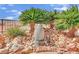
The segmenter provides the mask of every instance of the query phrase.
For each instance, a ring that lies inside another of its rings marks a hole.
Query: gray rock
[[[17,44],[13,44],[9,50],[9,52],[15,52],[15,51],[25,48],[21,45]]]
[[[75,30],[75,34],[74,32],[75,36],[79,37],[79,28],[76,32]]]

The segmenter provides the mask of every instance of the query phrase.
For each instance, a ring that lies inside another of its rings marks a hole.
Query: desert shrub
[[[71,7],[66,10],[62,11],[63,12],[56,14],[58,15],[53,16],[56,18],[56,27],[59,29],[63,30],[64,29],[68,29],[73,28],[79,25],[79,13],[78,6],[76,5],[72,5]]]
[[[20,36],[24,36],[25,35],[25,31],[22,31],[18,28],[9,28],[8,30],[7,28],[6,35],[13,38],[14,37]]]
[[[56,28],[60,30],[62,29],[63,30],[67,29],[68,26],[65,24],[58,24],[57,23]]]

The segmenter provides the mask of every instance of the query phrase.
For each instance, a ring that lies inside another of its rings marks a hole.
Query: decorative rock
[[[22,44],[22,39],[24,38],[19,36],[17,38],[16,36],[13,40],[13,42],[18,44]]]
[[[28,40],[27,39],[25,36],[17,36],[19,37],[15,37],[12,42],[15,43],[22,45],[25,45]]]
[[[76,47],[79,49],[79,43],[77,43]]]
[[[68,51],[70,51],[73,52],[71,51],[78,52],[79,50],[78,48],[77,48],[75,43],[70,43],[67,47]]]
[[[35,46],[36,47],[40,46],[39,45],[39,41],[42,40],[43,40],[44,36],[42,35],[44,34],[42,30],[43,30],[42,25],[40,24],[35,24],[35,29],[33,37]]]
[[[55,47],[45,46],[41,46],[37,48],[36,47],[36,52],[55,52],[56,50],[56,48]]]
[[[58,43],[59,47],[65,47],[65,37],[62,35],[60,35],[59,38],[59,43],[58,41],[59,45]]]
[[[76,32],[75,30],[75,33],[74,33],[76,37],[79,37],[79,28]]]
[[[0,35],[0,44],[3,44],[5,39],[4,37]]]
[[[28,54],[33,53],[33,49],[24,49],[20,52],[23,54]]]
[[[57,48],[57,53],[62,54],[67,52],[67,49],[65,48]]]
[[[23,44],[22,43],[22,39],[24,38],[20,37],[16,37],[15,39],[14,37],[14,40],[8,44],[7,45],[9,48],[9,52],[12,53],[17,52],[15,51],[20,50],[24,48]]]
[[[0,50],[3,46],[3,44],[0,44]]]
[[[0,49],[0,54],[8,54],[9,52],[8,48],[7,47],[3,49]]]
[[[72,29],[67,30],[67,32],[64,32],[62,33],[68,37],[74,37],[76,35],[74,34],[76,30],[75,28],[70,28]]]
[[[18,50],[20,50],[24,48],[22,45],[17,44],[13,44],[11,48],[9,50],[10,52],[14,52]]]
[[[2,48],[3,47],[5,42],[5,38],[1,35],[0,36],[0,48]]]
[[[75,44],[75,42],[79,43],[79,37],[74,37],[76,38],[73,38],[72,42],[74,42]]]
[[[5,43],[7,44],[11,42],[13,40],[7,37],[5,37]]]

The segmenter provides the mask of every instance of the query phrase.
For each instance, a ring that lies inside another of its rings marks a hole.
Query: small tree
[[[49,16],[50,16],[49,12],[45,10],[39,9],[38,8],[31,8],[31,9],[23,11],[19,18],[20,20],[25,25],[25,24],[30,23],[31,25],[30,27],[31,28],[31,31],[33,36],[33,38],[35,40],[35,46],[38,45],[40,39],[43,39],[43,38],[41,38],[42,35],[41,34],[42,33],[42,27],[41,24],[45,24],[48,23],[50,21],[50,17]],[[35,31],[34,31],[34,25],[33,24],[37,24],[35,25]],[[33,33],[33,32],[35,32]],[[34,34],[34,35],[33,34]]]
[[[78,27],[79,25],[79,13],[78,6],[76,5],[72,5],[71,7],[66,10],[63,11],[54,16],[56,18],[55,25],[56,23],[56,28],[61,30],[65,30],[68,29],[68,31],[64,33],[69,37],[74,37],[76,35],[74,34],[76,30],[77,25]]]
[[[58,13],[58,14],[54,16],[57,20],[56,19],[56,24],[57,28],[62,29],[66,29],[73,28],[75,26],[79,23],[78,18],[79,20],[79,11],[77,5],[73,5],[68,9],[67,10],[60,12],[62,13]]]

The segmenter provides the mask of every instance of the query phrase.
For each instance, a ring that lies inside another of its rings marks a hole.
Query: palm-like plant
[[[34,22],[35,23],[44,23],[48,21],[46,20],[50,18],[48,18],[49,14],[48,16],[48,11],[36,8],[33,8],[23,11],[19,18],[22,23],[25,24]]]
[[[62,30],[69,29],[69,31],[64,33],[66,34],[64,35],[67,35],[69,37],[74,37],[75,36],[74,32],[75,34],[76,28],[74,27],[79,26],[79,11],[77,5],[72,5],[70,8],[54,16],[56,19],[56,26],[57,28]]]
[[[50,16],[50,13],[47,11],[46,10],[38,9],[38,8],[31,8],[31,9],[23,11],[19,18],[20,20],[24,25],[30,23],[31,26],[30,27],[31,28],[32,36],[34,34],[34,38],[37,41],[38,39],[42,39],[40,38],[41,35],[40,33],[41,33],[41,29],[42,27],[41,27],[41,24],[45,24],[48,23],[50,21],[51,17],[49,17]],[[35,26],[35,31],[34,31],[34,24],[36,24],[36,26]],[[37,43],[36,45],[38,45]],[[38,34],[39,33],[39,34]],[[39,37],[39,38],[38,37]]]
[[[57,25],[58,28],[59,26],[59,29],[64,29],[71,28],[78,24],[79,23],[78,18],[79,20],[79,13],[77,5],[73,5],[73,6],[66,10],[54,16],[59,20],[56,21]],[[63,19],[64,19],[64,20],[63,21]],[[57,24],[57,22],[58,22],[58,23]]]
[[[49,15],[48,11],[40,9],[32,8],[31,9],[23,11],[19,18],[20,20],[24,25],[30,23],[30,24],[33,23],[46,23],[50,20],[47,19],[49,19]]]

